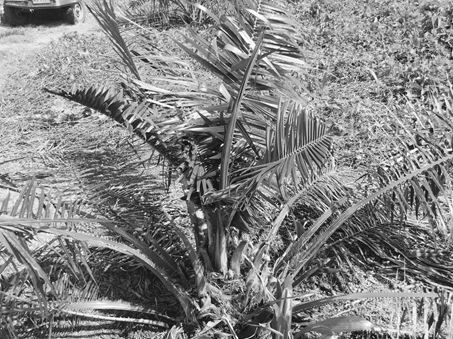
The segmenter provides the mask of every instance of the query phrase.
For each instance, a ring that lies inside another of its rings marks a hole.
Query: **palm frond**
[[[287,194],[294,195],[301,188],[307,186],[323,173],[329,169],[329,159],[331,159],[332,138],[327,132],[326,126],[319,120],[313,117],[299,105],[287,103],[281,104],[278,114],[278,120],[275,130],[267,127],[263,138],[259,139],[255,137],[262,135],[256,127],[249,133],[254,136],[255,144],[258,148],[266,151],[259,160],[255,161],[255,157],[250,157],[251,162],[247,164],[239,164],[231,174],[232,185],[228,188],[228,192],[221,191],[214,193],[214,197],[221,198],[237,194],[241,196],[240,202],[244,202],[251,198],[257,189],[264,184],[270,191],[279,196],[284,200],[289,199]]]
[[[109,3],[105,0],[94,0],[92,6],[87,6],[90,11],[104,31],[114,47],[115,51],[119,56],[124,65],[128,68],[137,79],[140,79],[140,75],[126,43],[122,37],[117,23],[113,3]]]
[[[185,235],[178,227],[174,222],[168,212],[164,208],[164,212],[170,224],[174,230],[178,235],[183,242],[185,246],[189,253],[189,257],[195,274],[195,284],[197,288],[199,297],[205,297],[207,294],[207,284],[208,284],[204,275],[204,269],[201,261],[199,257],[196,253],[188,238]]]
[[[38,236],[27,221],[49,227],[50,223],[55,223],[71,229],[75,228],[75,216],[79,213],[81,205],[77,203],[73,204],[64,203],[60,200],[56,203],[51,202],[42,189],[38,187],[37,182],[33,180],[27,183],[17,195],[14,201],[10,201],[11,195],[7,194],[1,204],[0,225],[0,253],[8,258],[2,266],[1,271],[7,269],[12,275],[9,279],[14,282],[10,290],[20,294],[22,290],[18,285],[27,280],[33,285],[34,295],[40,307],[48,314],[47,292],[57,297],[58,293],[56,286],[44,269],[39,259],[39,252],[41,248],[47,246],[56,239]],[[59,244],[64,254],[61,257],[63,266],[67,267],[76,280],[83,277],[85,270],[91,273],[89,267],[83,259],[84,255],[88,249],[83,245],[60,241]],[[44,243],[40,248],[39,242]],[[24,271],[26,278],[23,277]]]
[[[222,151],[222,157],[221,159],[219,187],[222,190],[229,186],[230,182],[229,174],[230,170],[230,160],[234,131],[236,128],[236,123],[240,114],[240,108],[246,86],[256,62],[263,40],[263,33],[261,33],[259,37],[254,50],[248,62],[247,68],[241,81],[241,85],[238,92],[232,108],[230,118],[224,139],[224,145]]]
[[[451,250],[447,244],[437,244],[438,250],[432,249],[433,243],[430,233],[430,228],[422,225],[418,225],[414,222],[380,223],[371,224],[371,220],[365,225],[366,216],[365,211],[357,216],[362,219],[359,227],[354,219],[338,233],[337,240],[328,246],[328,249],[332,249],[341,256],[339,261],[344,261],[342,257],[347,256],[350,261],[362,266],[373,266],[381,275],[392,277],[399,276],[404,274],[407,280],[416,280],[423,281],[432,286],[441,286],[452,290],[453,286],[449,273],[453,267],[453,260],[451,256]],[[412,250],[421,244],[427,246],[416,251]]]
[[[167,115],[156,114],[160,117],[158,121],[154,122],[151,117],[155,115],[153,111],[146,102],[140,104],[132,103],[127,103],[123,96],[122,92],[112,94],[108,88],[94,86],[87,89],[80,89],[74,88],[70,91],[61,90],[57,91],[46,89],[44,90],[48,92],[65,98],[81,104],[96,110],[108,116],[125,127],[132,133],[144,140],[164,157],[173,165],[178,166],[185,160],[180,154],[181,152],[178,143],[171,139],[177,138],[176,131],[170,127],[165,127],[165,120],[169,118]],[[173,116],[174,119],[179,120],[178,116]],[[164,126],[159,129],[159,125]]]
[[[409,292],[379,292],[375,293],[370,292],[366,293],[354,293],[352,294],[335,296],[322,299],[299,304],[293,307],[293,313],[296,314],[304,310],[323,305],[336,301],[343,300],[354,300],[366,298],[421,298],[419,297],[433,298],[437,297],[436,293],[428,292],[429,293]]]
[[[173,85],[184,86],[188,89],[184,92],[169,91],[139,81],[135,81],[141,90],[150,93],[171,96],[171,102],[163,97],[158,102],[170,105],[174,102],[180,107],[188,107],[186,102],[193,106],[211,111],[222,111],[228,109],[230,101],[236,98],[239,85],[245,74],[245,70],[250,58],[251,52],[255,47],[256,41],[260,31],[264,30],[263,47],[256,66],[252,70],[251,76],[246,83],[246,95],[243,100],[241,111],[259,114],[265,119],[275,120],[275,113],[278,107],[278,94],[303,102],[296,84],[293,80],[293,74],[296,70],[303,76],[308,76],[303,54],[297,43],[293,38],[293,31],[301,31],[296,22],[284,17],[287,13],[281,12],[277,15],[270,13],[280,8],[273,4],[264,12],[273,20],[285,22],[284,26],[274,30],[259,25],[252,28],[253,23],[245,19],[249,14],[248,12],[238,12],[241,18],[238,22],[234,17],[223,17],[222,22],[217,18],[219,32],[213,43],[203,38],[192,29],[189,29],[190,36],[184,36],[185,43],[176,43],[195,60],[221,80],[220,90],[214,90],[205,86],[197,81],[189,81],[187,77],[169,77],[165,66],[159,65],[157,69],[168,76],[151,78],[155,82],[169,82]],[[210,96],[211,101],[215,99],[222,104],[210,102],[202,97]],[[151,67],[156,68],[156,64]],[[203,91],[198,90],[203,87]]]
[[[194,320],[196,307],[194,301],[186,292],[182,290],[178,284],[170,277],[168,273],[154,262],[152,257],[149,257],[147,253],[143,253],[139,250],[127,245],[114,241],[85,234],[73,232],[63,229],[34,226],[36,230],[50,234],[80,241],[87,243],[90,246],[101,248],[105,248],[128,255],[149,269],[164,285],[168,290],[172,292],[181,305],[188,319]]]
[[[275,29],[264,24],[255,25],[253,21],[248,21],[246,13],[238,12],[238,16],[223,16],[218,29],[217,37],[212,44],[198,35],[195,31],[190,30],[191,36],[185,36],[185,43],[195,51],[191,50],[183,44],[179,44],[181,48],[215,75],[227,86],[229,92],[234,94],[238,91],[240,82],[244,75],[245,70],[252,52],[255,49],[259,32],[264,31],[262,47],[258,65],[254,68],[247,86],[250,92],[244,99],[244,106],[251,108],[253,104],[248,104],[248,96],[256,102],[260,102],[264,95],[259,93],[271,91],[296,100],[304,101],[295,89],[296,86],[290,75],[294,72],[307,75],[307,65],[304,61],[304,56],[296,41],[292,38],[291,31],[300,29],[296,21],[292,21],[287,17],[281,16],[282,20],[286,20],[284,25]],[[271,19],[281,18],[271,12],[279,9],[276,5],[272,3],[271,9],[258,16],[264,19],[267,15]]]
[[[319,234],[317,239],[308,244],[303,253],[297,256],[299,264],[295,272],[305,267],[332,235],[332,248],[341,260],[347,262],[351,260],[364,265],[375,265],[383,274],[405,272],[408,276],[419,277],[424,276],[423,280],[431,284],[452,288],[453,284],[447,273],[451,268],[453,263],[449,255],[425,258],[409,255],[415,244],[425,243],[428,250],[438,248],[448,253],[451,234],[450,210],[452,180],[448,170],[453,159],[453,153],[451,149],[451,115],[447,112],[438,110],[443,105],[435,105],[435,111],[424,108],[422,114],[412,108],[407,113],[414,117],[415,122],[413,126],[403,122],[401,116],[392,115],[391,123],[384,123],[386,133],[393,135],[392,152],[388,160],[378,165],[376,169],[368,174],[363,184],[366,196],[346,209],[340,208],[330,225]],[[419,227],[407,219],[414,218],[426,218],[418,221]],[[390,265],[380,265],[385,261],[390,261]]]
[[[101,320],[107,320],[120,322],[141,323],[167,329],[173,324],[177,322],[176,319],[167,316],[157,312],[150,308],[121,301],[111,301],[99,300],[89,301],[67,302],[60,300],[50,303],[50,309],[54,317],[62,314]],[[3,317],[11,317],[12,315],[25,314],[31,315],[35,313],[39,314],[39,304],[30,300],[18,299],[14,306],[15,307],[1,308],[0,313]],[[160,320],[147,319],[132,317],[116,317],[83,312],[87,310],[96,310],[117,311],[138,312],[143,315],[152,316]]]
[[[382,197],[382,202],[384,209],[391,210],[390,221],[396,220],[410,213],[415,213],[415,217],[427,216],[434,230],[446,236],[451,230],[445,214],[443,205],[447,204],[449,213],[453,210],[449,196],[448,187],[451,187],[452,179],[448,169],[450,167],[453,150],[451,136],[453,129],[452,119],[448,111],[442,110],[439,104],[430,109],[428,114],[420,112],[409,106],[410,113],[413,117],[414,125],[410,127],[397,116],[393,116],[394,125],[386,124],[387,130],[391,133],[397,131],[392,154],[389,160],[378,165],[376,169],[369,174],[367,178],[372,187],[381,188],[411,173],[417,173],[401,183],[396,189]]]
[[[92,273],[85,258],[89,252],[89,247],[106,248],[127,255],[140,263],[153,272],[180,302],[183,309],[188,319],[193,319],[196,306],[193,301],[173,280],[172,275],[179,275],[179,281],[184,282],[186,278],[181,272],[178,265],[160,245],[157,240],[150,239],[152,246],[148,247],[145,243],[132,236],[123,228],[103,223],[108,228],[119,235],[132,246],[74,231],[78,222],[102,222],[96,218],[84,219],[77,219],[79,202],[72,207],[60,201],[55,204],[50,203],[43,191],[40,195],[36,182],[32,181],[21,191],[9,214],[0,216],[0,244],[1,254],[7,258],[1,269],[3,273],[8,265],[18,272],[9,277],[10,292],[6,296],[5,303],[12,303],[17,306],[13,293],[22,293],[25,281],[29,280],[33,285],[36,295],[29,301],[33,303],[31,308],[27,306],[20,312],[32,312],[37,311],[36,307],[43,307],[47,315],[54,311],[55,306],[48,303],[48,291],[52,294],[55,300],[62,302],[68,299],[68,287],[73,285],[72,280],[68,280],[68,274],[77,279],[86,277],[86,272],[93,277]],[[47,239],[43,246],[31,250],[25,242],[40,238]],[[97,291],[86,281],[87,287],[81,295],[81,299],[93,298]],[[6,201],[2,202],[2,212],[10,206],[7,195]],[[17,268],[19,264],[24,266],[26,271]],[[49,263],[50,270],[42,268]],[[55,261],[56,252],[58,256]]]
[[[132,23],[161,30],[183,25],[186,25],[194,20],[190,17],[187,9],[180,1],[159,1],[158,3],[154,1],[134,1],[136,2],[119,4],[121,11],[118,16],[119,23],[124,24],[128,24]]]
[[[337,230],[346,222],[358,211],[372,203],[374,204],[381,197],[389,193],[390,194],[400,186],[411,180],[419,175],[422,175],[436,166],[444,163],[453,160],[453,153],[440,158],[434,162],[426,165],[415,171],[413,171],[388,184],[376,192],[368,196],[350,207],[340,214],[332,224],[328,226],[324,232],[309,246],[307,251],[300,260],[300,267],[302,267],[319,252],[321,248],[332,235]],[[381,215],[385,218],[390,218],[392,214],[386,214],[382,211]],[[388,204],[384,204],[384,206],[388,206]]]

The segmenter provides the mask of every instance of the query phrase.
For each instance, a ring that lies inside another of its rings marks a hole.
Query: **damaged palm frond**
[[[73,88],[71,92],[62,90],[56,91],[45,89],[48,92],[76,102],[96,110],[108,116],[145,141],[170,162],[170,164],[177,166],[184,161],[180,156],[180,150],[178,146],[170,140],[177,138],[176,130],[170,127],[165,126],[168,122],[169,116],[155,113],[148,103],[144,102],[140,104],[136,103],[128,103],[124,97],[122,91],[112,94],[108,88],[94,86],[87,89],[81,89]],[[178,122],[179,118],[176,114],[171,118]],[[160,119],[155,122],[152,117],[158,115]]]
[[[140,75],[132,56],[126,43],[121,35],[116,19],[114,5],[112,1],[108,2],[105,0],[94,0],[91,6],[87,5],[88,8],[104,31],[114,47],[115,52],[117,53],[123,63],[132,73],[137,79],[140,79]]]

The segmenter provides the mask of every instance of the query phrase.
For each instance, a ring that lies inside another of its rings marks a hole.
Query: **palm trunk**
[[[220,213],[216,213],[217,219],[216,235],[215,254],[215,263],[216,269],[220,271],[221,273],[226,274],[228,269],[227,264],[227,235],[223,223]]]

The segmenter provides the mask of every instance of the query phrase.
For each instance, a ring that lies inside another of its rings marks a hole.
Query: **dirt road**
[[[0,102],[2,101],[5,82],[9,81],[10,76],[17,70],[23,67],[23,60],[26,58],[33,58],[34,54],[53,40],[56,40],[67,33],[76,32],[83,34],[101,31],[94,18],[89,15],[85,23],[76,25],[69,25],[59,20],[46,19],[34,20],[29,26],[15,28],[8,26],[4,23],[0,23]],[[0,8],[2,6],[0,1]]]

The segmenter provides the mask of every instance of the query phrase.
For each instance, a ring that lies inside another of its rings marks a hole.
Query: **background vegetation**
[[[42,52],[38,70],[23,77],[32,80],[9,88],[10,93],[2,105],[2,187],[18,193],[3,196],[0,220],[2,325],[7,336],[52,335],[66,315],[137,324],[161,337],[298,337],[373,330],[389,333],[447,337],[451,331],[451,226],[452,86],[450,81],[453,40],[451,3],[438,1],[314,1],[273,3],[245,1],[212,6],[208,3],[131,1],[124,9],[99,0],[89,6],[111,43],[98,36],[68,35]],[[59,96],[84,105],[90,109],[73,106]],[[28,100],[17,100],[19,89]]]

